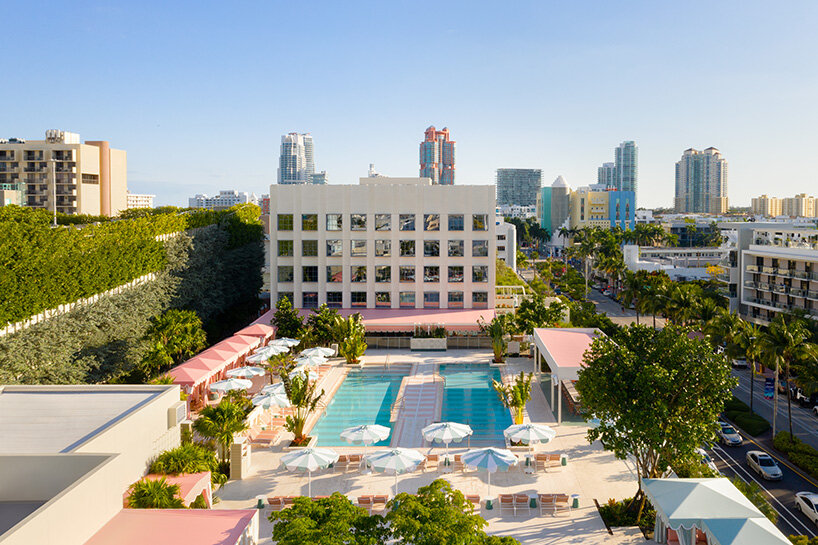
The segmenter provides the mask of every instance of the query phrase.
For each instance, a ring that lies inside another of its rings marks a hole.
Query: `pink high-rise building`
[[[453,185],[455,176],[455,141],[450,140],[448,127],[439,131],[433,126],[426,128],[424,141],[420,143],[420,177],[426,177],[431,178],[434,184]]]

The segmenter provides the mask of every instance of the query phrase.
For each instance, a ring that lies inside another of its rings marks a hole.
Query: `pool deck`
[[[580,494],[579,508],[557,516],[520,512],[515,514],[482,508],[481,514],[489,523],[487,531],[492,534],[513,536],[523,544],[613,544],[648,543],[641,534],[632,530],[614,529],[613,536],[608,533],[595,507],[594,499],[604,504],[609,498],[621,499],[633,495],[638,487],[636,475],[632,464],[617,459],[597,442],[589,444],[585,436],[588,427],[576,424],[558,426],[540,387],[532,387],[532,399],[527,405],[526,420],[549,425],[557,431],[556,439],[545,445],[534,445],[535,452],[565,453],[569,458],[568,465],[533,474],[526,474],[519,468],[492,475],[491,484],[493,498],[499,493],[557,493]],[[242,481],[231,481],[214,494],[222,500],[214,506],[218,509],[249,508],[255,506],[258,496],[307,495],[307,475],[279,470],[280,460],[291,437],[285,433],[273,447],[253,451],[250,475]],[[337,491],[354,498],[366,494],[394,494],[394,476],[375,473],[365,474],[358,472],[335,473],[330,470],[312,476],[312,495],[328,495]],[[491,351],[469,350],[453,350],[435,353],[416,353],[394,350],[371,350],[365,357],[365,364],[381,365],[387,360],[397,364],[418,364],[414,369],[424,371],[414,376],[426,377],[436,364],[489,363]],[[472,471],[443,474],[436,471],[407,473],[398,477],[399,491],[413,491],[441,477],[466,494],[479,494],[485,500],[487,491],[486,473]],[[510,374],[533,370],[533,359],[510,357],[503,373]],[[260,513],[260,544],[271,544],[272,525],[268,520],[269,506]],[[322,385],[328,391],[336,389],[343,379],[344,372],[327,374]],[[415,433],[421,422],[407,426],[406,417],[415,418],[401,410],[403,426],[395,433],[401,437]],[[430,394],[418,396],[418,405],[424,409],[415,413],[425,422]],[[339,453],[362,452],[362,446],[332,447]],[[421,452],[443,454],[444,448],[420,448]],[[463,453],[467,448],[450,448],[452,454]],[[426,378],[419,380],[419,384],[429,384]]]

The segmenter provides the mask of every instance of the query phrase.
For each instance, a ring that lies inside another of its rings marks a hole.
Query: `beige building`
[[[127,209],[146,208],[153,208],[155,195],[143,194],[134,194],[127,191],[127,197],[126,201],[127,205]]]
[[[21,192],[23,205],[65,213],[114,216],[127,207],[127,159],[125,151],[111,148],[107,141],[88,141],[81,143],[79,134],[56,130],[47,130],[44,140],[0,139],[0,187],[10,186]]]
[[[765,195],[752,199],[751,210],[753,214],[771,217],[784,216],[795,218],[809,218],[818,217],[818,198],[803,193],[790,197],[778,198]]]
[[[753,198],[751,204],[751,213],[755,215],[760,215],[770,217],[775,217],[782,214],[782,203],[781,199],[764,194],[756,198]]]
[[[610,228],[611,224],[608,212],[609,210],[609,192],[604,190],[596,191],[586,187],[581,187],[570,194],[570,224],[571,228],[595,227]]]

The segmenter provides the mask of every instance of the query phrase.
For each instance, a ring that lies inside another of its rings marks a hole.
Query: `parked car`
[[[738,431],[731,425],[721,421],[718,421],[719,429],[717,434],[721,443],[726,446],[739,446],[742,444],[743,440]]]
[[[746,455],[746,460],[749,467],[765,480],[782,480],[783,473],[771,456],[762,451],[755,450],[749,451]]]
[[[705,450],[701,448],[697,448],[696,451],[701,457],[703,466],[704,464],[710,469],[716,473],[720,474],[719,470],[709,455]]]
[[[791,395],[792,399],[796,401],[803,407],[815,407],[818,403],[818,392],[810,394],[806,394],[800,387],[793,387],[791,390]]]
[[[733,359],[732,362],[733,367],[740,368],[748,368],[748,364],[746,360],[747,359]]]
[[[818,494],[810,492],[803,491],[795,493],[795,503],[796,509],[802,513],[814,523],[818,525]]]

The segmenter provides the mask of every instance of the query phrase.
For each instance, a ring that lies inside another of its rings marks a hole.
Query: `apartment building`
[[[727,187],[728,175],[728,166],[727,161],[718,149],[711,147],[701,151],[691,148],[684,151],[681,160],[676,163],[675,174],[675,212],[680,213],[696,213],[725,214],[728,209]]]
[[[218,195],[211,197],[205,194],[199,194],[189,199],[189,208],[202,208],[212,210],[225,210],[235,205],[248,203],[257,204],[258,200],[255,194],[233,190],[221,190]]]
[[[751,203],[751,213],[755,215],[770,217],[780,216],[782,212],[781,204],[781,199],[774,197],[770,197],[765,194],[763,194],[756,198],[752,198]]]
[[[588,187],[581,187],[570,193],[570,210],[569,215],[571,228],[600,227],[607,229],[616,226],[626,229],[633,229],[635,224],[635,195],[633,191],[607,190],[600,185],[596,184]]]
[[[127,205],[127,209],[146,208],[154,208],[154,203],[155,195],[145,194],[135,194],[127,191],[126,201]]]
[[[398,309],[493,308],[497,248],[494,187],[471,185],[458,186],[433,184],[429,178],[362,177],[357,185],[272,185],[270,191],[271,302],[287,296],[297,308],[313,308],[325,303],[333,308],[385,308]]]
[[[496,170],[497,206],[518,206],[535,207],[538,193],[542,185],[542,171],[538,169],[520,169],[502,168]]]
[[[504,221],[503,217],[497,217],[496,221],[497,257],[513,270],[516,270],[516,253],[517,249],[516,244],[517,231],[515,225]]]
[[[812,218],[818,216],[818,200],[814,197],[803,193],[798,194],[793,197],[785,198],[781,199],[781,215],[787,216],[793,218]]]
[[[441,130],[436,130],[434,126],[430,126],[425,131],[424,138],[419,147],[420,169],[419,177],[429,177],[433,184],[453,185],[455,178],[455,160],[456,142],[450,139],[449,129],[445,127]]]
[[[79,134],[58,130],[47,130],[44,140],[27,140],[18,138],[0,139],[0,187],[5,191],[17,191],[17,194],[4,195],[0,205],[16,204],[68,214],[82,214],[114,216],[127,208],[127,155],[125,151],[111,148],[108,141],[89,141],[81,142]]]
[[[802,311],[814,319],[818,319],[818,230],[780,223],[762,223],[726,222],[718,225],[729,244],[729,253],[722,265],[727,271],[721,279],[727,284],[732,310],[737,311],[746,319],[761,323],[770,322],[778,313],[785,312]]]

